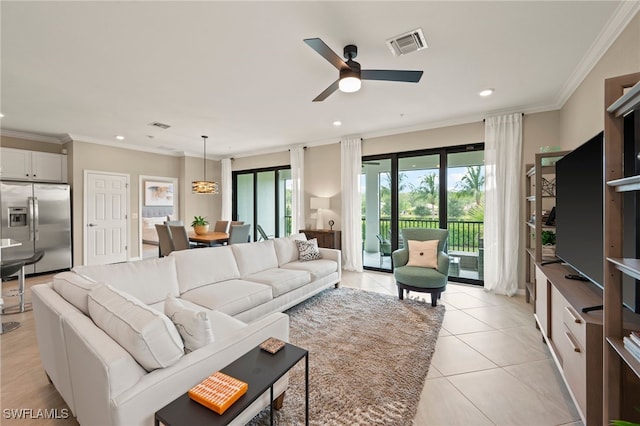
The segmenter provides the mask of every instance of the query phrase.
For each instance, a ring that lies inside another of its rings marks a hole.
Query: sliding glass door
[[[367,269],[392,271],[391,252],[404,246],[401,230],[405,228],[449,228],[448,248],[451,261],[449,273],[451,280],[481,284],[483,275],[482,231],[483,227],[484,185],[483,144],[453,147],[418,152],[399,153],[381,156],[364,157],[361,180],[363,198],[362,204],[363,264]]]
[[[233,172],[233,219],[247,223],[252,225],[250,234],[252,241],[260,240],[260,234],[257,229],[256,224],[260,226],[269,237],[290,235],[291,231],[290,213],[291,209],[291,174],[289,168],[271,168]]]

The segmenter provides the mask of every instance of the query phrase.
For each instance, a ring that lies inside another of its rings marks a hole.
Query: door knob
[[[96,224],[89,224],[86,226],[91,227],[99,226]]]

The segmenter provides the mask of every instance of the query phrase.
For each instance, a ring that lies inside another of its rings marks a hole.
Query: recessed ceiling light
[[[334,121],[333,124],[335,126],[341,126],[342,124],[342,122],[337,120],[338,121]]]
[[[494,93],[494,89],[490,88],[488,88],[479,92],[479,95],[482,97],[486,97],[491,95]]]
[[[121,135],[118,135],[114,137],[118,140],[124,140],[125,138],[125,137]]]
[[[3,118],[4,116],[4,114],[0,113],[0,118]]]

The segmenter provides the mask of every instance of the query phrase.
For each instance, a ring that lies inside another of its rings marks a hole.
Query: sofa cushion
[[[134,297],[109,285],[101,285],[92,290],[88,296],[88,306],[90,315],[94,323],[131,354],[142,367],[149,371],[170,366],[179,360],[184,353],[184,345],[176,328],[168,317],[150,308]]]
[[[181,294],[188,291],[202,286],[227,280],[240,278],[240,273],[231,246],[204,248],[193,250],[173,251],[169,257],[175,259],[180,292]]]
[[[258,273],[249,275],[244,278],[247,280],[269,285],[272,287],[272,293],[274,298],[300,287],[311,282],[311,276],[309,272],[300,270],[289,270],[282,268],[275,268],[263,271]]]
[[[299,270],[310,272],[312,281],[315,281],[331,274],[331,273],[338,272],[338,265],[336,261],[328,259],[320,259],[318,260],[303,262],[299,261],[293,262],[283,266],[284,269]]]
[[[98,284],[93,280],[76,273],[67,271],[57,274],[53,278],[53,289],[62,297],[85,314],[85,315],[89,315],[88,304],[88,293],[95,288]]]
[[[230,280],[190,290],[182,294],[181,298],[206,307],[232,316],[272,300],[272,290],[270,286],[254,282],[242,280]]]
[[[175,260],[171,257],[165,257],[115,264],[73,267],[73,271],[99,282],[105,283],[134,296],[145,304],[153,304],[164,300],[168,294],[179,296],[179,291]]]
[[[249,244],[237,244],[231,245],[237,262],[241,277],[265,270],[278,267],[278,261],[273,240],[264,240],[266,241],[256,242]]]
[[[175,326],[183,340],[186,351],[190,352],[200,348],[214,341],[214,337],[209,316],[209,310],[202,309],[198,310],[191,309],[180,300],[172,296],[167,296],[164,306],[164,312],[171,320]]]
[[[274,243],[278,260],[278,267],[288,263],[293,262],[298,260],[299,253],[297,245],[295,241],[298,240],[306,241],[307,239],[305,233],[300,233],[296,234],[293,234],[287,237],[273,239]]]
[[[308,261],[320,259],[321,257],[318,247],[317,241],[316,237],[312,239],[307,241],[303,241],[297,240],[296,243],[298,248],[299,254],[298,260],[303,261]]]

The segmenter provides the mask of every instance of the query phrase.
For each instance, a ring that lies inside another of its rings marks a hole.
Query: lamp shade
[[[329,198],[319,197],[313,197],[311,198],[310,199],[310,208],[313,209],[329,209],[330,207],[330,200]]]

